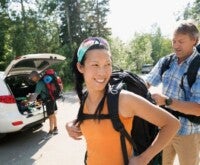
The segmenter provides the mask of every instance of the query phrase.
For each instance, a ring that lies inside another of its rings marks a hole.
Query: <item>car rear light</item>
[[[12,103],[16,103],[16,101],[13,95],[3,95],[1,96],[0,97],[0,103],[6,103],[7,104]]]
[[[23,121],[14,121],[16,122],[12,122],[12,124],[13,126],[17,126],[23,124]]]

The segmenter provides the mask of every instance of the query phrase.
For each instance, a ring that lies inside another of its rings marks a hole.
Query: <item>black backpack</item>
[[[191,62],[186,73],[184,73],[181,79],[181,83],[180,86],[183,91],[184,91],[185,96],[186,94],[184,86],[183,80],[186,75],[188,83],[190,89],[196,80],[196,77],[199,69],[200,67],[200,54],[198,54]],[[178,118],[179,116],[183,117],[188,118],[191,122],[200,124],[200,117],[192,115],[187,115],[183,113],[171,110],[169,107],[163,106],[161,107],[165,109],[168,111]],[[162,78],[163,73],[170,68],[170,64],[174,55],[175,54],[171,54],[167,56],[166,56],[162,64],[161,71],[160,73]],[[200,50],[196,49],[199,51],[200,51]]]
[[[126,149],[125,138],[133,145],[134,151],[134,155],[139,155],[147,149],[151,144],[157,135],[158,131],[159,131],[158,127],[136,116],[133,121],[133,127],[131,132],[131,136],[129,136],[129,135],[125,129],[119,118],[118,109],[118,101],[119,95],[121,90],[124,89],[139,95],[143,97],[152,103],[155,103],[151,96],[150,92],[148,90],[144,80],[137,75],[132,73],[128,71],[124,71],[120,70],[122,71],[115,71],[113,72],[111,77],[110,82],[111,87],[110,88],[107,96],[108,108],[110,116],[113,126],[120,134],[121,143],[124,160],[124,164],[127,165],[128,163],[128,157]],[[160,153],[154,157],[149,164],[154,165],[161,165],[161,153]]]

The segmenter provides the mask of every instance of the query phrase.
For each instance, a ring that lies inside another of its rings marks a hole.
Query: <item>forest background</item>
[[[112,30],[108,25],[108,16],[110,11],[109,0],[29,0],[0,0],[0,70],[3,71],[10,62],[12,60],[18,56],[35,53],[54,53],[62,55],[66,57],[66,60],[61,64],[53,67],[62,79],[65,84],[66,89],[71,87],[73,80],[73,78],[70,64],[75,50],[81,42],[84,39],[89,36],[100,36],[105,38],[110,42],[114,65],[127,70],[137,73],[139,73],[143,64],[155,64],[159,58],[171,53],[172,51],[171,42],[170,38],[163,35],[161,29],[157,24],[153,24],[151,28],[151,32],[136,32],[130,40],[125,42],[118,38],[112,36]],[[193,19],[197,24],[198,28],[200,28],[200,0],[195,0],[194,2],[188,3],[187,7],[176,15],[176,20]]]

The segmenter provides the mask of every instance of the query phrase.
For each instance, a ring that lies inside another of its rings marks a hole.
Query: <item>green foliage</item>
[[[108,0],[89,0],[91,1],[85,0],[60,0],[60,13],[61,23],[60,30],[61,28],[60,37],[63,45],[68,44],[73,45],[71,44],[76,43],[78,46],[82,40],[89,36],[100,36],[106,38],[108,38],[111,33],[110,29],[106,27],[107,21],[106,17],[109,11],[109,9]]]
[[[130,51],[128,59],[130,59],[126,62],[128,62],[128,67],[129,65],[130,70],[134,70],[138,71],[141,70],[142,65],[146,63],[152,63],[153,61],[151,57],[152,47],[152,45],[150,41],[149,36],[148,34],[141,34],[137,33],[136,32],[135,37],[130,43]]]
[[[0,7],[0,70],[4,70],[7,65],[7,61],[9,61],[11,57],[11,53],[10,55],[11,49],[9,45],[9,40],[10,36],[8,31],[9,25],[10,27],[11,22],[9,18],[9,16],[6,9],[6,2],[4,1],[2,1]]]
[[[12,1],[6,0],[8,1],[1,1],[0,12],[0,62],[0,69],[4,70],[9,62],[16,56],[34,53],[55,53],[63,55],[66,57],[65,62],[59,65],[53,66],[63,80],[65,84],[70,84],[72,81],[71,61],[75,50],[82,40],[89,36],[99,36],[108,38],[111,33],[110,29],[106,27],[107,21],[106,17],[109,11],[109,6],[108,4],[109,0],[59,0],[58,1],[50,0],[41,1],[37,0],[18,0]]]
[[[111,44],[112,55],[114,63],[114,66],[117,66],[123,69],[126,69],[135,72],[140,72],[143,64],[154,64],[162,57],[172,52],[171,44],[171,40],[162,36],[160,29],[156,26],[154,26],[152,30],[152,33],[135,33],[134,37],[129,43],[125,44],[119,39],[118,38],[114,39],[112,39]]]
[[[62,68],[64,75],[65,82],[68,84],[68,83],[72,82],[72,78],[71,63],[74,52],[78,45],[86,38],[90,36],[100,36],[105,38],[109,38],[110,33],[111,35],[110,29],[106,27],[107,22],[106,18],[107,14],[109,11],[108,4],[108,0],[89,0],[91,1],[85,0],[60,0],[59,3],[60,3],[59,7],[60,11],[59,13],[61,22],[60,27],[60,35],[61,45],[67,50],[66,55],[67,53],[67,59],[65,63]]]
[[[127,59],[128,55],[127,57],[126,45],[118,38],[112,38],[110,42],[111,51],[112,53],[112,57],[114,69],[116,68],[116,69],[120,67],[122,69],[126,69],[127,65]]]
[[[82,40],[90,36],[100,36],[106,38],[110,43],[114,67],[115,66],[135,72],[140,72],[142,64],[150,63],[154,64],[162,57],[172,52],[171,41],[162,35],[161,30],[156,24],[152,26],[152,30],[151,33],[136,33],[130,42],[124,43],[118,38],[111,38],[111,29],[107,25],[107,16],[109,13],[109,0],[46,0],[42,1],[38,0],[4,0],[0,2],[0,70],[4,70],[9,62],[16,56],[34,53],[45,53],[43,52],[56,53],[65,56],[66,60],[62,63],[53,67],[63,80],[66,85],[70,88],[73,81],[71,63],[75,50]],[[200,25],[200,0],[196,0],[193,4],[188,4],[185,10],[177,19],[187,19],[191,18],[196,20]]]
[[[176,19],[180,20],[181,19],[187,20],[185,19],[191,19],[195,20],[199,25],[200,23],[200,13],[199,15],[200,11],[200,0],[196,0],[191,4],[192,3],[188,3],[187,7],[185,9],[181,15],[182,16],[180,16]]]
[[[150,40],[152,44],[152,49],[151,56],[154,62],[154,64],[162,57],[168,55],[166,54],[170,54],[172,52],[171,41],[169,39],[162,36],[161,29],[155,25],[156,26],[152,26],[152,32],[149,37],[150,37]]]

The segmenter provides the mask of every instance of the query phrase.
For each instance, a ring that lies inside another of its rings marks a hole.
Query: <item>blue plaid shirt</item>
[[[187,72],[189,65],[192,60],[198,53],[196,49],[194,48],[193,54],[186,59],[185,61],[180,64],[178,64],[178,60],[177,56],[174,55],[170,64],[170,68],[164,72],[162,76],[161,75],[161,68],[163,61],[165,57],[161,58],[152,70],[147,76],[146,78],[146,82],[147,82],[153,86],[158,86],[161,82],[162,84],[162,93],[167,96],[181,101],[185,101],[194,102],[200,104],[200,68],[198,71],[195,83],[193,84],[191,88],[189,86],[187,81],[187,77],[185,76],[183,80],[183,86],[184,84],[185,94],[181,87],[180,89],[181,80],[183,76],[183,74]],[[181,117],[179,117],[181,123],[181,127],[179,131],[178,132],[179,135],[188,135],[196,133],[200,133],[200,125],[190,122],[187,118]]]

